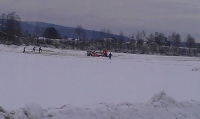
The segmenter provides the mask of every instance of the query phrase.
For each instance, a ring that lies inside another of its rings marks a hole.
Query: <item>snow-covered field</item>
[[[200,119],[200,112],[200,58],[196,57],[182,57],[150,55],[141,55],[117,53],[113,53],[112,61],[104,57],[90,57],[86,56],[86,51],[64,50],[44,48],[42,53],[35,52],[31,52],[33,46],[26,47],[26,53],[22,53],[24,47],[12,46],[8,46],[0,45],[0,88],[1,86],[0,95],[0,106],[7,110],[9,113],[14,111],[15,118],[24,119],[31,117],[35,119],[39,118],[64,119],[68,118],[79,119],[79,118],[86,119],[129,119],[177,119]],[[0,119],[3,118],[0,112]]]

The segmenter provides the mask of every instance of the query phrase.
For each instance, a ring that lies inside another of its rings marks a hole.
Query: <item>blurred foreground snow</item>
[[[67,105],[65,105],[59,108],[52,108],[44,109],[40,106],[36,104],[28,104],[24,107],[17,110],[8,112],[9,111],[2,111],[0,114],[0,119],[5,119],[9,118],[18,119],[199,119],[200,117],[200,103],[195,101],[191,101],[181,102],[175,100],[171,97],[167,96],[164,91],[162,92],[157,94],[152,97],[147,103],[141,104],[133,104],[126,102],[117,105],[106,103],[100,103],[95,105],[80,107],[75,107]]]

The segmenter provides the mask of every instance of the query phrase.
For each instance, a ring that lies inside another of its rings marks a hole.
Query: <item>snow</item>
[[[200,112],[200,103],[198,102],[192,101],[182,102],[176,101],[172,98],[166,95],[164,91],[153,96],[150,101],[147,102],[143,104],[139,104],[123,103],[116,105],[109,103],[101,103],[93,105],[80,107],[75,107],[67,105],[65,105],[59,108],[54,108],[42,109],[40,105],[34,104],[27,105],[26,107],[19,109],[15,115],[10,115],[15,119],[64,119],[68,118],[73,119],[95,119],[93,118],[100,119],[199,119],[200,115],[199,110]]]
[[[118,53],[112,53],[114,57],[110,60],[104,57],[90,57],[86,56],[86,51],[70,50],[64,50],[49,48],[43,48],[43,53],[38,53],[38,47],[36,51],[31,53],[33,46],[26,46],[26,53],[22,53],[24,47],[20,46],[8,46],[0,45],[0,77],[0,88],[1,86],[0,94],[1,98],[0,105],[7,113],[0,113],[0,119],[4,119],[5,115],[13,116],[16,119],[32,119],[30,118],[38,119],[42,118],[47,119],[64,119],[68,118],[73,119],[84,118],[90,119],[94,118],[123,119],[121,118],[148,119],[152,118],[155,119],[177,119],[183,118],[194,119],[199,119],[200,115],[200,102],[199,88],[200,81],[198,77],[200,77],[200,66],[198,57],[180,57],[170,56],[148,55],[141,55]]]

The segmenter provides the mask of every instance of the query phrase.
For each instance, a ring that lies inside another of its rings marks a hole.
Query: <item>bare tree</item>
[[[139,39],[138,41],[137,39],[137,48],[141,51],[139,52],[143,52],[143,43],[144,43],[143,39]]]
[[[119,37],[119,42],[122,43],[124,42],[124,34],[121,30]]]
[[[187,40],[187,45],[189,49],[189,53],[191,56],[191,48],[195,48],[196,44],[195,40],[189,33],[186,40]]]
[[[175,33],[172,33],[171,39],[173,43],[173,46],[176,47],[176,53],[178,56],[178,48],[180,44],[181,40],[181,39],[180,35],[174,32]]]
[[[87,35],[85,31],[83,30],[82,29],[81,38],[83,41],[87,40]]]
[[[104,28],[100,30],[100,39],[104,39],[106,36],[106,32],[105,28]]]
[[[188,33],[187,40],[189,49],[190,48],[194,48],[195,47],[195,43],[196,43],[194,38],[189,34]]]
[[[119,39],[119,45],[121,49],[123,46],[124,38],[124,34],[121,30],[120,32]]]
[[[92,32],[92,39],[96,39],[97,38],[96,31],[94,29]]]
[[[148,38],[148,43],[150,43],[154,42],[155,38],[156,37],[152,34],[150,34]]]
[[[33,33],[33,37],[37,37],[35,38],[39,37],[40,30],[38,24],[38,22],[36,22],[35,28]]]
[[[53,39],[57,39],[60,38],[59,32],[55,29],[57,28],[51,27],[49,27],[45,29],[43,36],[47,38]]]
[[[4,13],[2,13],[0,17],[1,30],[4,31],[5,31],[5,27],[6,23],[5,25],[6,21],[6,14]]]
[[[109,38],[111,37],[111,33],[110,29],[107,29],[106,33],[106,37]]]
[[[82,33],[83,33],[83,27],[80,25],[78,25],[75,30],[76,33],[78,37],[78,39],[82,39],[80,38]]]
[[[6,30],[5,30],[8,35],[9,35],[8,39],[10,40],[14,40],[15,43],[17,38],[19,36],[21,36],[21,32],[22,30],[21,25],[20,21],[21,23],[21,19],[15,12],[11,12],[13,13],[9,13],[7,16],[6,23]]]
[[[162,45],[165,43],[165,37],[163,33],[160,33],[156,32],[155,35],[155,42],[159,47],[158,51],[159,49],[159,54],[161,50],[160,50]]]
[[[174,32],[171,37],[171,39],[173,42],[173,46],[175,46],[178,50],[179,44],[180,46],[181,39],[180,35]]]
[[[5,32],[4,34],[5,30],[5,27],[6,15],[5,13],[2,13],[0,17],[0,37],[1,39],[0,40],[5,38]]]
[[[146,34],[144,30],[141,32],[141,37],[144,38],[146,37]]]
[[[139,40],[140,39],[140,35],[139,30],[136,35],[136,40]]]

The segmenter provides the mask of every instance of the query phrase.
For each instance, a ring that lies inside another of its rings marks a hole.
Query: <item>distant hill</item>
[[[53,27],[57,29],[56,30],[60,33],[62,38],[78,38],[78,37],[75,31],[76,28],[71,27],[67,27],[59,25],[48,23],[42,22],[26,21],[22,21],[21,23],[23,31],[23,32],[27,31],[29,35],[30,34],[33,35],[36,28],[36,26],[38,26],[39,32],[38,36],[42,36],[43,32],[44,34],[45,29],[49,27]],[[104,38],[111,37],[116,37],[114,38],[119,39],[119,35],[113,34],[109,34],[111,35],[106,34],[102,35],[102,32],[98,31],[83,29],[84,35],[83,33],[81,37],[83,38],[83,37],[89,40],[93,38],[96,39],[104,37]],[[125,36],[124,37],[125,40],[129,38]]]

